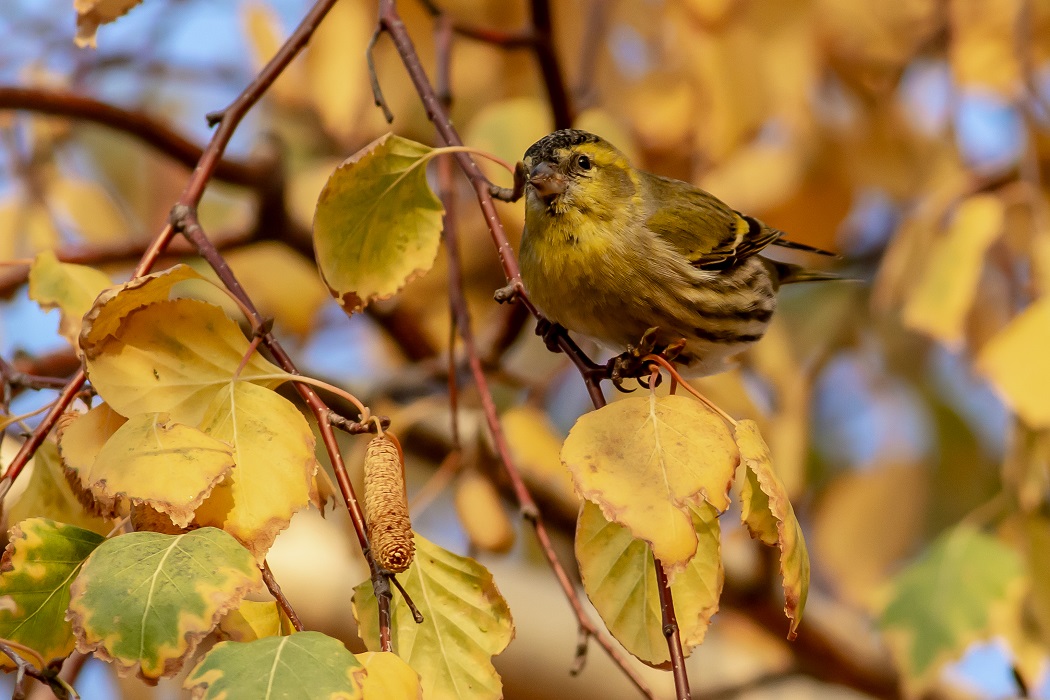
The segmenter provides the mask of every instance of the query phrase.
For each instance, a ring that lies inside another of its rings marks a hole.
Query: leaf
[[[395,654],[390,652],[365,652],[354,655],[364,667],[367,673],[362,686],[364,700],[423,700],[419,677],[414,670]]]
[[[243,600],[236,609],[230,611],[219,623],[219,629],[225,638],[237,642],[248,642],[267,637],[279,636],[284,633],[284,617],[275,601],[259,601]]]
[[[562,448],[561,459],[571,472],[579,495],[597,504],[607,519],[628,527],[634,537],[647,541],[670,576],[684,569],[697,550],[697,539],[689,507],[706,501],[722,512],[729,506],[728,492],[739,458],[736,445],[722,418],[698,401],[681,396],[649,397],[620,400],[582,416],[569,433]]]
[[[83,319],[83,327],[79,341],[79,346],[88,358],[95,358],[101,350],[101,346],[116,334],[121,324],[129,314],[154,302],[167,301],[172,289],[176,284],[188,280],[204,280],[202,276],[187,265],[179,264],[167,269],[133,279],[121,285],[109,288],[99,295],[93,306]]]
[[[86,242],[96,245],[113,245],[127,240],[130,230],[126,217],[108,192],[95,181],[61,177],[49,185],[47,192],[48,202],[63,214],[62,219],[70,224]]]
[[[97,456],[110,437],[128,420],[114,411],[105,403],[101,403],[85,413],[78,415],[58,431],[58,447],[62,461],[67,469],[81,473],[89,471],[93,465]]]
[[[71,589],[71,600],[67,617],[72,621],[78,650],[114,663],[120,677],[135,672],[148,683],[177,673],[202,640],[228,611],[236,607],[247,593],[262,589],[262,578],[249,552],[228,534],[213,528],[203,528],[179,536],[139,531],[105,541],[89,556]]]
[[[427,183],[425,163],[433,152],[432,148],[387,133],[343,162],[330,177],[318,200],[314,221],[314,245],[321,274],[332,293],[348,313],[359,311],[373,301],[391,297],[413,278],[426,272],[432,266],[439,246],[443,208]]]
[[[993,4],[978,0],[954,0],[949,3],[950,31],[949,58],[955,78],[960,86],[994,91],[1007,98],[1017,97],[1023,83],[1023,70],[1019,54],[1021,46],[1018,28],[1032,21],[1024,9],[1025,3],[1021,0],[1001,0]]]
[[[283,31],[276,13],[270,5],[255,1],[242,5],[242,21],[251,55],[253,71],[260,71],[280,48],[288,33]],[[300,61],[293,61],[280,75],[266,92],[266,96],[283,105],[300,106],[304,103],[304,96],[300,88],[305,79],[304,64]]]
[[[74,649],[73,632],[65,617],[70,598],[70,584],[84,560],[103,540],[102,536],[93,532],[45,518],[32,518],[20,522],[9,530],[9,543],[0,562],[0,638],[23,645],[35,651],[40,659],[30,659],[40,669],[69,655]],[[14,667],[6,655],[0,655],[0,662],[6,670]]]
[[[173,421],[187,425],[198,425],[208,406],[229,382],[249,349],[249,345],[237,324],[226,316],[219,307],[190,299],[179,299],[154,303],[127,315],[114,336],[93,359],[88,355],[86,363],[88,376],[97,392],[117,412],[127,416],[148,412],[169,412]],[[238,379],[250,381],[255,377],[288,376],[254,351]],[[264,386],[275,386],[283,380],[269,378],[259,380]]]
[[[82,318],[92,306],[100,292],[111,285],[111,281],[107,275],[91,267],[60,262],[51,250],[46,250],[36,256],[29,272],[29,297],[37,302],[43,310],[59,309],[61,316],[59,332],[77,349]]]
[[[473,468],[461,473],[455,484],[454,502],[459,521],[472,546],[483,552],[491,552],[504,553],[510,550],[515,540],[515,530],[504,508],[500,494],[491,480]]]
[[[780,547],[780,566],[785,598],[785,614],[791,620],[787,639],[794,639],[806,604],[810,575],[810,561],[803,534],[783,485],[773,468],[767,447],[758,431],[757,425],[752,420],[743,420],[736,425],[735,434],[745,472],[741,493],[742,521],[748,528],[753,538],[760,539],[764,544]]]
[[[1002,231],[1005,209],[1001,199],[993,195],[976,195],[965,200],[958,206],[951,224],[944,234],[936,239],[925,254],[928,258],[916,285],[912,290],[904,306],[903,318],[906,325],[957,349],[962,343],[966,319],[973,304],[987,251]]]
[[[491,662],[491,657],[502,652],[513,638],[514,629],[509,609],[488,571],[474,560],[456,555],[428,541],[417,533],[415,537],[416,556],[410,568],[398,577],[425,619],[417,625],[403,599],[395,594],[391,609],[391,632],[394,652],[411,666],[421,677],[423,697],[429,700],[452,698],[463,700],[497,699],[501,697],[502,683]],[[353,607],[360,634],[369,650],[380,650],[377,605],[370,579],[355,587]]]
[[[112,523],[88,511],[78,498],[67,481],[56,444],[46,439],[40,446],[32,459],[32,465],[28,479],[25,489],[18,497],[4,504],[7,523],[16,523],[35,517],[47,517],[57,521],[89,530],[104,535],[112,529]]]
[[[500,416],[510,452],[530,489],[534,494],[555,502],[560,512],[574,516],[578,512],[580,500],[575,491],[571,475],[561,461],[560,453],[563,440],[558,434],[545,413],[529,406],[521,406],[508,409]]]
[[[607,520],[597,505],[585,500],[580,512],[576,533],[576,554],[585,591],[611,633],[632,654],[647,664],[660,665],[670,661],[662,620],[655,568],[650,548],[644,541],[633,538],[627,528]],[[671,588],[683,649],[686,654],[702,642],[711,618],[717,610],[724,576],[721,558],[717,512],[705,502],[693,514],[693,522],[699,543],[696,554],[675,578]]]
[[[977,359],[977,368],[994,386],[1007,404],[1033,429],[1050,428],[1050,403],[1045,399],[1050,393],[1050,364],[1046,360],[1046,349],[1050,344],[1050,295],[1037,300],[1016,317],[996,336],[985,345]]]
[[[269,700],[298,698],[313,700],[351,700],[363,698],[361,687],[366,672],[360,662],[337,640],[318,632],[307,631],[281,637],[270,637],[246,643],[222,642],[216,645],[189,674],[183,685],[195,700]]]
[[[315,439],[305,418],[293,404],[269,389],[245,382],[228,383],[216,395],[201,423],[201,430],[208,435],[231,445],[236,466],[197,510],[196,522],[221,528],[241,541],[261,562],[279,532],[288,526],[293,513],[307,506],[310,502],[314,471],[317,467],[314,451]]]
[[[97,48],[96,37],[97,28],[102,24],[113,22],[143,0],[74,0],[74,8],[77,13],[77,31],[74,43],[81,48],[88,47]]]
[[[81,482],[93,495],[102,508],[114,515],[126,509],[120,504],[146,504],[169,517],[176,526],[187,527],[193,519],[194,512],[235,465],[231,446],[195,428],[173,422],[166,413],[144,413],[132,417],[107,440],[89,469],[78,472]]]
[[[361,108],[374,106],[367,90],[368,81],[366,67],[361,58],[365,50],[374,20],[371,12],[362,3],[338,3],[330,11],[312,38],[305,56],[305,85],[296,86],[301,93],[306,88],[326,130],[338,139],[345,142],[351,141],[359,127]]]
[[[971,643],[991,636],[994,617],[1017,608],[1026,586],[1023,563],[1016,552],[995,538],[963,525],[939,537],[916,562],[900,573],[892,585],[888,602],[878,621],[903,677],[905,687],[913,696],[935,681],[946,663],[959,657]]]

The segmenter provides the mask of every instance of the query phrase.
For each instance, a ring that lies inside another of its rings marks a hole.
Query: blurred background
[[[568,123],[604,135],[644,169],[690,181],[805,243],[837,251],[850,281],[785,289],[771,333],[733,371],[698,384],[731,415],[758,419],[803,526],[814,566],[811,597],[797,642],[787,643],[774,559],[739,527],[738,511],[722,516],[727,589],[706,641],[688,660],[697,698],[1050,697],[1045,671],[1050,627],[1050,230],[1050,2],[1039,0],[565,0],[551,4],[554,69],[541,70],[533,3],[522,0],[402,0],[397,4],[432,79],[445,89],[465,144],[515,162],[535,139]],[[304,371],[346,387],[392,419],[406,446],[415,527],[429,538],[490,567],[515,616],[518,637],[496,661],[509,698],[628,698],[636,695],[596,647],[580,677],[569,677],[576,637],[574,620],[526,525],[488,485],[505,486],[457,348],[458,412],[449,410],[449,318],[445,258],[395,298],[349,320],[328,296],[312,261],[310,230],[316,197],[334,166],[386,131],[434,145],[434,132],[391,44],[383,37],[375,50],[376,72],[395,121],[389,126],[373,102],[364,52],[375,24],[375,2],[340,0],[302,55],[242,123],[226,155],[246,169],[211,183],[200,220]],[[98,49],[74,47],[75,15],[67,0],[5,0],[0,26],[0,353],[16,369],[66,377],[79,361],[26,293],[24,262],[45,248],[123,279],[164,223],[189,174],[185,164],[147,143],[130,127],[44,114],[36,93],[76,93],[161,124],[199,148],[211,137],[204,115],[229,104],[310,7],[302,0],[147,0],[98,34]],[[503,279],[487,229],[464,179],[460,178],[456,210],[470,306],[514,452],[558,534],[563,561],[571,563],[576,500],[558,458],[559,442],[590,401],[565,357],[548,353],[526,320],[491,301]],[[360,651],[349,606],[350,589],[367,575],[342,508],[299,514],[276,544],[270,564],[307,626],[337,636]],[[115,678],[104,664],[89,661],[77,682],[84,698],[182,698],[178,682],[151,688]],[[950,546],[962,526],[991,535],[979,558]],[[10,414],[30,412],[55,396],[44,390],[13,395]],[[521,204],[500,204],[500,216],[516,244],[524,218]],[[345,440],[348,465],[359,472],[365,440]],[[643,669],[660,695],[672,693],[670,674]],[[17,426],[4,438],[4,462],[17,446]],[[492,168],[490,178],[509,186],[507,175]]]

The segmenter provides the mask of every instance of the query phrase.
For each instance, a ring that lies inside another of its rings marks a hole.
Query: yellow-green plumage
[[[663,346],[684,338],[687,346],[679,358],[697,374],[709,374],[724,370],[728,359],[762,337],[775,308],[777,286],[786,281],[829,277],[754,255],[770,243],[806,248],[780,240],[782,233],[736,212],[715,197],[691,185],[634,169],[622,153],[599,137],[580,131],[563,129],[535,143],[525,154],[524,163],[530,175],[526,190],[526,219],[520,254],[523,280],[530,298],[550,320],[620,350],[638,341],[649,327],[658,327],[657,343]]]

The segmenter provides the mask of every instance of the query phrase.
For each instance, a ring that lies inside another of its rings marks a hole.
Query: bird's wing
[[[643,173],[649,190],[647,201],[672,202],[674,205],[653,209],[646,220],[646,227],[669,243],[697,268],[708,270],[726,269],[759,252],[771,244],[831,256],[836,254],[784,239],[784,233],[752,217],[740,214],[712,195],[685,182]]]

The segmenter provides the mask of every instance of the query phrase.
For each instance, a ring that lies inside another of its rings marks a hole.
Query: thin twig
[[[686,671],[680,636],[680,632],[675,613],[673,600],[667,576],[660,561],[654,558],[658,594],[660,602],[663,633],[667,641],[676,690],[676,700],[690,700],[689,680]]]
[[[289,620],[296,631],[303,631],[304,627],[300,619],[292,607],[290,602],[284,594],[280,586],[274,577],[268,564],[265,560],[261,569],[262,577],[269,591],[274,597],[281,610]]]
[[[410,596],[399,581],[394,574],[390,574],[388,578],[395,586],[402,596],[413,617],[414,621],[418,624],[422,624],[425,618],[419,610]]]

